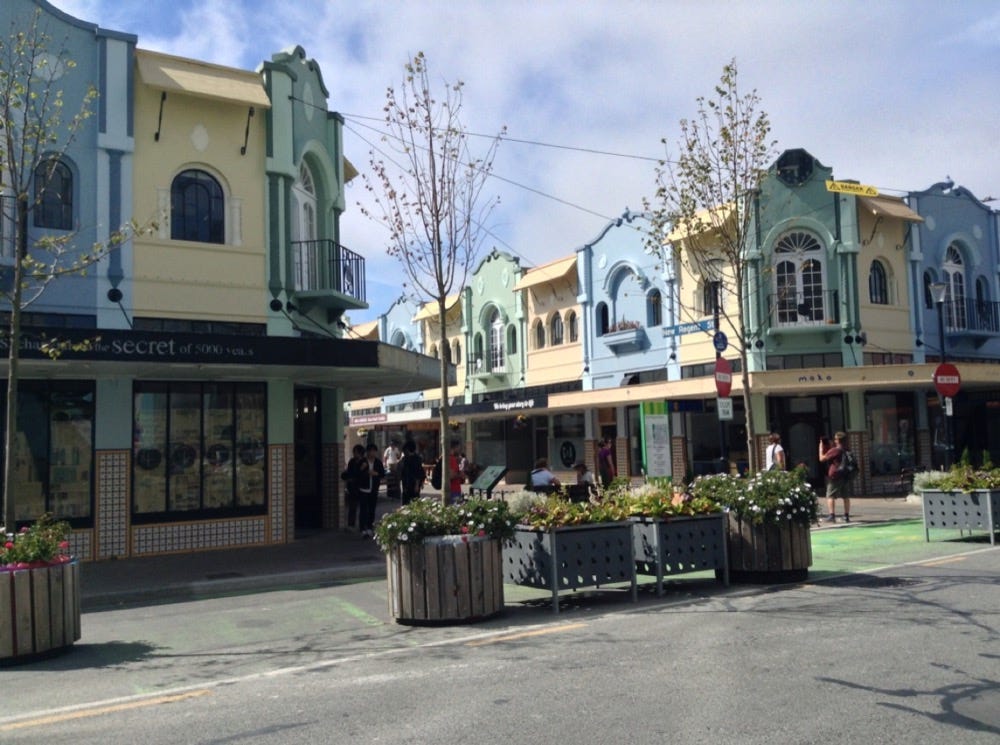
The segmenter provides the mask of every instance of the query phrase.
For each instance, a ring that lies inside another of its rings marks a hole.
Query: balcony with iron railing
[[[322,239],[305,241],[293,241],[291,245],[293,261],[293,291],[300,304],[304,303],[326,308],[357,309],[367,307],[365,280],[365,259],[359,255],[332,240]]]
[[[814,292],[779,292],[768,295],[768,315],[772,329],[779,328],[785,330],[801,328],[820,327],[839,324],[838,290],[825,290]]]
[[[977,347],[992,338],[1000,337],[1000,302],[980,300],[974,298],[961,297],[943,301],[941,310],[944,314],[944,326],[946,335],[972,337]],[[934,328],[935,319],[931,318],[929,328]]]

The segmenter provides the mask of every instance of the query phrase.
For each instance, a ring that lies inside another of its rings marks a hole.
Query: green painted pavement
[[[847,526],[813,531],[811,535],[813,559],[809,574],[811,580],[850,573],[870,571],[878,568],[930,560],[959,554],[989,546],[989,536],[983,532],[962,538],[957,530],[931,530],[929,543],[926,539],[922,520],[907,520],[885,523]]]

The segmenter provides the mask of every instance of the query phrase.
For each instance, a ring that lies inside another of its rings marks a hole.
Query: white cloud
[[[711,95],[723,65],[735,56],[744,88],[758,90],[780,148],[805,147],[842,178],[853,178],[890,190],[920,190],[949,175],[981,197],[1000,194],[1000,157],[996,134],[1000,120],[1000,15],[991,0],[941,3],[936,0],[842,0],[838,2],[683,0],[508,0],[501,2],[334,2],[308,0],[276,6],[257,0],[54,0],[59,8],[102,26],[138,34],[139,46],[251,69],[281,49],[298,44],[321,65],[331,108],[346,114],[351,129],[359,128],[354,116],[380,117],[386,87],[399,85],[405,60],[424,50],[436,76],[466,83],[464,121],[469,130],[490,135],[506,124],[512,138],[649,157],[661,156],[660,137],[675,140],[677,120],[695,115],[695,97]],[[652,162],[505,142],[496,161],[496,174],[562,200],[558,201],[497,181],[501,202],[492,223],[499,238],[533,265],[567,254],[596,235],[608,219],[641,206],[642,197],[653,192]],[[370,315],[381,311],[398,295],[401,271],[384,253],[385,235],[353,206],[363,194],[359,183],[348,191],[349,211],[343,222],[343,241],[368,259]],[[366,170],[368,146],[350,131],[345,137],[348,159]]]

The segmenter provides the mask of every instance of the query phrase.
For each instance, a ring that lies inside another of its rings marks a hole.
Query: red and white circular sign
[[[942,363],[937,366],[933,375],[933,379],[936,390],[941,397],[948,398],[956,396],[960,390],[961,384],[961,379],[958,369],[955,365],[948,363]]]

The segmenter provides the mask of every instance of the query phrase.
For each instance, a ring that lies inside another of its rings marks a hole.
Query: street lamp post
[[[940,346],[940,361],[942,365],[947,362],[944,316],[944,306],[948,289],[948,285],[942,281],[928,285],[931,297],[937,308],[939,333],[938,342]],[[941,408],[944,419],[945,436],[944,449],[944,469],[949,470],[951,463],[951,454],[952,444],[950,399],[941,396]]]

